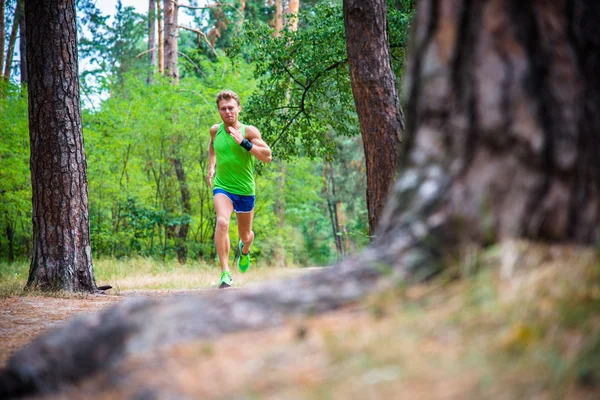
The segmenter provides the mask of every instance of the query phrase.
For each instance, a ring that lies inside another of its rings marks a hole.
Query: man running
[[[236,211],[238,231],[240,239],[237,246],[237,265],[241,272],[245,272],[250,265],[250,248],[254,239],[252,224],[255,199],[254,164],[254,157],[268,164],[272,158],[271,148],[262,140],[259,130],[255,127],[242,124],[238,119],[241,108],[239,96],[234,91],[226,90],[217,94],[216,101],[223,123],[213,125],[210,130],[209,157],[208,173],[207,177],[209,185],[213,190],[213,198],[217,220],[215,234],[215,244],[222,272],[220,279],[219,288],[230,287],[233,283],[228,263],[230,247],[229,224],[232,212]]]

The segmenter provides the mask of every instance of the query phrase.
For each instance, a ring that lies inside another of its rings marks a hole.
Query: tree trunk
[[[279,195],[275,202],[275,212],[279,222],[279,227],[282,233],[285,225],[285,186],[287,170],[285,161],[282,159],[280,163],[281,167],[281,174],[279,182]],[[286,263],[285,258],[285,247],[283,241],[279,241],[275,250],[275,263],[277,266],[284,267]],[[293,0],[290,3],[290,8],[289,12],[297,13],[299,6],[299,0]],[[292,22],[290,29],[293,31],[297,31],[298,26],[296,17]],[[286,95],[289,103],[290,96],[290,92],[288,87]],[[279,34],[279,29],[276,33]]]
[[[424,0],[419,3],[408,71],[407,152],[402,173],[378,234],[381,239],[374,247],[382,259],[406,272],[433,273],[441,260],[441,248],[447,252],[469,243],[481,245],[512,238],[592,244],[597,242],[600,210],[600,74],[600,38],[596,32],[600,20],[600,5],[582,0],[558,2],[489,1],[485,2]]]
[[[178,61],[178,8],[176,4],[173,0],[164,0],[164,75],[170,77],[173,83],[177,83],[179,80]]]
[[[21,6],[21,1],[16,2],[11,32],[7,49],[4,70],[3,77],[8,81],[10,78],[15,47],[19,23],[20,14],[22,9]]]
[[[5,7],[6,3],[5,0],[0,0],[0,69],[4,65],[5,53],[5,43],[6,37],[5,28]]]
[[[277,179],[275,183],[277,187],[277,194],[274,203],[274,211],[276,218],[278,221],[279,232],[283,235],[285,224],[285,217],[286,203],[285,199],[286,191],[285,189],[287,169],[285,160],[280,160],[277,164],[280,169],[280,174],[279,179]],[[280,237],[275,246],[274,253],[274,265],[280,267],[284,267],[286,263],[284,240]]]
[[[274,26],[275,30],[275,35],[279,35],[279,33],[281,30],[283,26],[282,13],[282,0],[274,0],[275,4]]]
[[[149,0],[148,21],[148,56],[149,70],[148,83],[152,82],[152,75],[155,71],[156,61],[156,56],[157,52],[156,47],[156,4],[155,0]]]
[[[289,2],[289,6],[288,13],[294,15],[294,18],[290,21],[291,25],[291,30],[296,31],[298,28],[298,18],[297,16],[299,12],[300,4],[300,0],[290,0]]]
[[[29,0],[26,7],[27,45],[27,58],[29,74],[29,127],[30,131],[32,195],[33,207],[33,254],[27,287],[48,290],[60,290],[93,292],[97,290],[93,272],[89,232],[86,160],[83,143],[79,89],[75,9],[75,1]]]
[[[177,158],[173,158],[172,161],[176,174],[180,189],[182,209],[183,213],[188,216],[191,215],[191,210],[190,193],[181,159]],[[187,247],[186,242],[189,229],[189,222],[183,222],[179,225],[178,236],[177,254],[178,260],[182,265],[187,259]]]
[[[369,234],[373,235],[380,220],[384,206],[392,187],[397,170],[401,143],[401,136],[404,126],[402,115],[399,107],[394,75],[391,64],[387,26],[385,0],[377,0],[366,2],[359,0],[344,0],[344,21],[346,33],[346,40],[353,92],[362,134],[365,155],[367,179],[367,202],[369,225]]]
[[[323,176],[325,187],[325,192],[332,231],[333,238],[336,246],[337,256],[338,260],[341,260],[343,256],[343,250],[342,241],[339,233],[340,231],[338,218],[337,207],[338,202],[335,189],[335,183],[333,173],[333,167],[330,162],[326,162],[324,168]],[[330,184],[331,181],[331,192],[329,188]]]
[[[8,261],[10,262],[14,262],[15,256],[14,248],[15,226],[16,225],[12,220],[7,217],[6,220],[6,234],[8,245]]]
[[[164,37],[163,19],[163,15],[161,9],[161,0],[156,0],[156,4],[157,30],[158,57],[158,70],[160,74],[164,73],[164,42],[163,35]]]
[[[25,17],[23,7],[22,5],[19,21],[19,44],[20,60],[20,64],[21,84],[26,84],[28,81],[28,76],[26,54],[27,54],[26,49],[27,38],[26,31]],[[24,0],[20,0],[24,4]]]
[[[239,25],[240,29],[242,28],[245,21],[246,2],[246,0],[240,0],[240,4],[239,9],[240,18]]]

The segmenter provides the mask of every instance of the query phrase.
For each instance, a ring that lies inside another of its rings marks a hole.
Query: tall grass
[[[182,265],[175,260],[162,261],[149,258],[135,258],[125,259],[103,258],[94,261],[94,274],[98,285],[109,285],[113,287],[109,294],[124,294],[130,291],[210,289],[217,286],[220,275],[220,269],[217,263],[209,264],[204,262],[192,261]],[[9,262],[0,262],[0,297],[25,295],[32,294],[23,290],[27,281],[29,270],[29,261]],[[279,268],[269,267],[254,264],[247,273],[241,274],[234,266],[230,265],[234,281],[236,287],[292,274],[299,272],[301,268]]]

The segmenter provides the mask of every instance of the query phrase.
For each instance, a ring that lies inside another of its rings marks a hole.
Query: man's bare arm
[[[261,135],[259,131],[256,127],[252,126],[246,126],[246,139],[252,143],[252,147],[249,152],[258,159],[266,163],[270,163],[272,159],[272,152],[270,148],[262,139]],[[235,139],[238,144],[240,144],[244,138],[239,130],[230,127],[229,130],[230,135]]]
[[[210,137],[208,157],[208,165],[207,180],[210,187],[212,188],[212,180],[215,173],[216,157],[214,149],[214,145],[213,145],[216,134],[219,125],[213,125],[210,130]]]

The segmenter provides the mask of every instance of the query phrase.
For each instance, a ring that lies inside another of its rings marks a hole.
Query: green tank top
[[[215,179],[213,187],[222,189],[233,194],[247,196],[255,195],[254,166],[254,158],[248,151],[243,148],[225,131],[223,122],[217,130],[213,144],[216,157]],[[246,138],[246,126],[242,124],[239,129]]]

